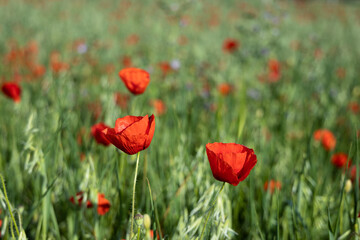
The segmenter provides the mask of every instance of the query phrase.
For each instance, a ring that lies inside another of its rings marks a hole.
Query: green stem
[[[2,175],[0,173],[0,177],[1,179],[4,192],[5,200],[8,207],[9,212],[12,220],[15,227],[16,232],[18,236],[20,235],[17,225],[17,224],[14,217],[12,213],[11,207],[9,202],[6,189],[4,180]]]
[[[221,188],[215,197],[215,198],[212,203],[210,207],[211,209],[212,207],[211,212],[210,210],[207,216],[205,224],[203,228],[200,236],[200,240],[204,239],[203,238],[204,233],[209,219],[210,215],[213,213],[215,204],[218,197],[223,189],[225,185],[225,182],[223,182],[223,184]]]
[[[130,235],[130,239],[132,238],[133,234],[133,227],[135,211],[135,196],[136,184],[137,176],[139,161],[140,152],[138,152],[137,155],[136,165],[134,181],[133,189],[132,208],[131,225]]]
[[[140,227],[138,227],[137,240],[140,240]]]

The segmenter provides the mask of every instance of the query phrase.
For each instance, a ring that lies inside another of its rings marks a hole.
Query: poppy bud
[[[350,179],[348,179],[345,184],[345,192],[347,193],[351,191],[352,187],[352,183]]]
[[[119,72],[119,76],[129,91],[135,95],[142,94],[146,89],[150,81],[150,77],[149,73],[144,70],[136,68],[125,68]]]
[[[144,225],[145,229],[149,230],[151,226],[151,219],[149,215],[147,214],[145,214],[144,217]]]
[[[134,218],[134,219],[136,223],[139,227],[143,225],[144,221],[144,216],[140,214],[136,214]]]

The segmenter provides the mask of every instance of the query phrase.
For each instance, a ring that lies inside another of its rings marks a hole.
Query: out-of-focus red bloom
[[[281,74],[280,63],[275,59],[270,59],[268,62],[268,81],[271,82],[277,82],[281,78]]]
[[[223,47],[222,48],[224,52],[231,53],[235,52],[239,47],[240,46],[239,42],[235,39],[227,38],[229,39],[225,39],[223,43]]]
[[[276,189],[280,190],[282,186],[280,181],[270,180],[270,182],[266,181],[264,184],[264,190],[267,191],[269,190],[271,194],[273,194],[275,190]]]
[[[100,193],[98,193],[98,200],[97,207],[97,211],[99,215],[105,215],[109,210],[111,206],[110,202],[106,199],[104,194]]]
[[[218,90],[221,95],[225,96],[230,94],[232,90],[232,85],[228,83],[222,83],[218,85]]]
[[[346,70],[343,68],[341,67],[336,70],[336,74],[338,78],[342,79],[346,77]]]
[[[129,35],[126,39],[126,43],[129,45],[136,45],[139,41],[140,38],[139,37],[137,34],[133,34]]]
[[[69,201],[75,205],[77,204],[80,208],[81,207],[84,196],[83,197],[84,193],[81,191],[75,194],[77,195],[75,197],[71,196],[69,200]],[[90,200],[87,200],[86,205],[87,208],[91,208],[93,205]]]
[[[129,68],[132,67],[132,61],[131,57],[124,55],[126,56],[123,56],[122,60],[122,64],[125,68]]]
[[[92,113],[95,120],[97,120],[100,116],[102,112],[102,106],[100,102],[98,101],[94,101],[96,102],[93,102],[89,104],[88,103],[88,108]]]
[[[323,55],[323,53],[321,49],[320,48],[316,48],[314,52],[314,55],[315,59],[321,59]]]
[[[325,150],[330,151],[334,149],[336,145],[336,141],[335,137],[332,132],[326,129],[320,129],[316,131],[315,131],[313,136],[316,141],[321,141],[321,143]]]
[[[253,150],[246,147],[242,145],[234,143],[207,143],[206,146],[206,150],[211,169],[213,174],[214,178],[220,181],[229,183],[236,186],[240,183],[238,182],[245,180],[248,175],[257,162],[257,158]]]
[[[155,110],[155,114],[158,116],[159,116],[163,115],[166,111],[166,107],[165,103],[161,100],[160,99],[156,99],[151,101],[151,105],[153,106]]]
[[[91,127],[91,133],[92,135],[95,139],[98,144],[101,144],[105,146],[108,146],[110,143],[107,139],[102,131],[107,128],[109,128],[109,126],[105,125],[105,124],[101,122],[96,124]]]
[[[13,82],[7,82],[2,84],[2,88],[1,89],[4,94],[5,95],[9,98],[14,99],[12,100],[16,103],[19,103],[21,100],[21,89],[19,85],[17,83]]]
[[[351,102],[348,104],[348,108],[355,114],[358,114],[360,111],[360,107],[358,103],[356,102]]]
[[[339,152],[341,153],[336,153],[332,155],[331,161],[334,166],[338,168],[343,168],[346,164],[347,160],[348,162],[348,158],[347,154],[343,153]],[[351,164],[351,160],[349,160],[348,166],[352,165]]]
[[[118,92],[114,94],[114,98],[116,105],[117,105],[122,109],[127,109],[128,105],[128,102],[130,98],[130,96],[128,95],[123,94],[119,92]]]
[[[188,43],[188,39],[185,35],[181,35],[177,40],[178,44],[181,45],[186,45]]]
[[[31,66],[31,72],[33,77],[36,78],[42,77],[45,73],[46,72],[46,68],[42,65],[38,64]]]
[[[108,128],[102,131],[106,137],[113,145],[129,155],[135,154],[149,147],[153,137],[155,129],[155,119],[154,115],[149,116],[147,115],[143,117],[141,116],[126,116],[122,118],[118,118],[115,124],[115,128]]]
[[[165,62],[162,62],[158,63],[158,65],[162,72],[162,74],[164,77],[169,73],[173,70],[172,69],[171,66],[169,62],[163,61]]]
[[[122,80],[130,92],[136,95],[138,94],[142,94],[146,89],[150,81],[150,77],[149,73],[144,70],[136,68],[125,68],[119,72],[119,76]]]
[[[51,68],[54,73],[58,73],[62,71],[65,71],[69,69],[69,64],[66,63],[61,61],[60,53],[55,51],[51,53],[50,58],[50,62]]]

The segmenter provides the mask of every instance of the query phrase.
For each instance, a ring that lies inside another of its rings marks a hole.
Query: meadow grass
[[[360,27],[360,7],[352,4],[327,4],[323,3],[297,4],[291,1],[138,1],[15,1],[0,1],[0,76],[1,82],[11,81],[19,74],[22,78],[20,82],[22,89],[21,102],[17,104],[4,96],[0,96],[0,172],[5,180],[9,204],[5,203],[5,189],[1,186],[0,199],[1,238],[18,237],[9,210],[9,205],[22,238],[37,239],[129,239],[132,193],[136,155],[130,156],[111,146],[105,147],[96,143],[90,133],[91,126],[101,121],[113,127],[116,119],[127,115],[144,116],[155,112],[151,100],[160,99],[166,104],[166,112],[160,116],[156,114],[155,134],[149,148],[141,152],[136,191],[135,213],[150,214],[151,228],[163,239],[199,239],[212,202],[215,206],[204,233],[205,239],[358,239],[359,181],[353,181],[350,191],[345,184],[350,177],[349,170],[335,168],[331,163],[332,153],[340,152],[347,153],[356,167],[359,163],[358,129],[360,113],[349,109],[349,102],[360,103]],[[222,184],[213,178],[204,146],[210,142],[235,142],[254,149],[258,162],[247,179],[235,187],[226,183],[223,191],[214,199]],[[116,74],[124,67],[123,56],[129,56],[134,66],[150,71],[151,81],[143,95],[131,96]],[[19,62],[12,66],[5,58],[13,47],[24,48],[32,40],[38,44],[37,61],[46,67],[46,72],[39,78],[27,78],[28,72]],[[88,200],[96,204],[98,193],[104,193],[111,204],[110,211],[101,217],[94,208],[80,207],[68,200],[80,191],[84,193],[83,204]],[[314,131],[325,128],[331,130],[336,138],[336,148],[328,152],[313,139]],[[281,79],[272,83],[259,81],[260,76],[268,73],[268,59],[276,59],[281,65]],[[62,60],[71,66],[57,74],[50,67],[50,54],[58,50]],[[238,39],[240,46],[234,53],[225,53],[221,47],[226,38]],[[114,101],[114,92],[130,95],[126,108],[120,108]],[[181,66],[165,74],[159,66],[160,62],[175,61]],[[281,182],[281,189],[264,191],[264,183],[272,179]],[[219,93],[217,85],[229,82],[232,91],[226,96]],[[78,41],[86,46],[85,52],[79,52]],[[131,44],[131,35],[138,37],[138,42]]]

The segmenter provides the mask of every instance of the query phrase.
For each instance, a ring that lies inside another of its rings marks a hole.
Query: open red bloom
[[[107,139],[102,131],[107,128],[109,128],[108,126],[101,122],[96,124],[91,127],[91,133],[92,135],[95,139],[98,144],[101,144],[105,146],[108,146],[110,143]]]
[[[142,94],[146,89],[150,81],[150,78],[149,73],[144,70],[136,68],[124,68],[126,69],[122,69],[119,73],[119,76],[122,80],[130,92],[136,95],[138,94]]]
[[[264,184],[264,189],[265,191],[269,190],[271,194],[273,194],[275,190],[275,188],[279,190],[281,189],[281,182],[279,181],[271,180],[268,182],[267,180]]]
[[[347,154],[343,153],[337,153],[332,156],[331,161],[334,166],[338,168],[343,168],[346,164],[347,160],[348,162],[348,158]],[[351,164],[351,160],[349,160],[348,166],[352,165]]]
[[[229,183],[236,186],[248,176],[250,172],[257,162],[257,158],[253,150],[246,147],[242,145],[234,143],[208,143],[206,146],[206,150],[211,169],[213,174],[214,178],[220,181]]]
[[[238,41],[235,39],[227,38],[229,39],[225,39],[223,43],[223,51],[225,52],[232,53],[238,49],[239,45]]]
[[[107,213],[109,210],[111,206],[110,202],[106,199],[104,194],[99,193],[98,196],[97,211],[99,215],[103,215]]]
[[[334,149],[336,145],[336,141],[335,137],[332,133],[332,132],[326,129],[320,129],[316,131],[315,131],[313,136],[316,141],[321,141],[322,144],[325,150],[329,151]]]
[[[127,116],[122,118],[118,118],[115,124],[115,128],[108,128],[102,131],[106,137],[113,145],[121,150],[126,153],[132,155],[137,153],[149,147],[153,137],[155,129],[155,119],[154,115],[149,116],[147,115],[143,117],[141,116]]]
[[[20,102],[21,98],[21,89],[19,85],[17,83],[13,82],[12,82],[3,83],[3,84],[1,89],[4,94],[8,97],[12,99],[13,99],[13,101],[17,103]]]

